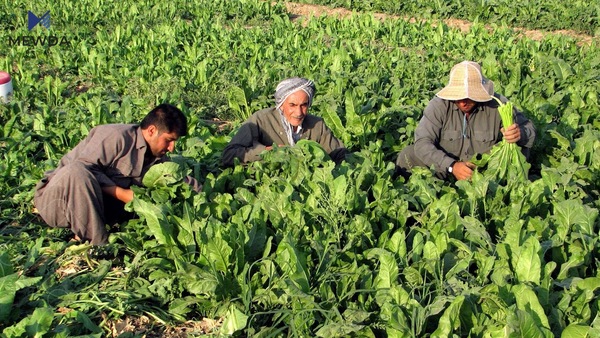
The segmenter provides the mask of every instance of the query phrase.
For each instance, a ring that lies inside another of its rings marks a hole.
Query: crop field
[[[314,17],[291,12],[289,3],[253,0],[133,1],[0,0],[0,69],[11,73],[15,97],[0,106],[0,337],[185,337],[189,336],[292,337],[600,337],[600,50],[598,45],[600,6],[596,2],[547,0],[531,1],[516,10],[514,1],[420,1],[418,6],[395,1],[309,1],[314,4],[344,7],[345,15],[329,15],[326,6]],[[98,124],[139,122],[153,106],[166,101],[179,107],[188,117],[189,135],[179,140],[169,163],[153,167],[128,207],[140,216],[110,229],[110,243],[100,249],[74,241],[70,230],[48,228],[32,209],[34,188],[39,179]],[[446,84],[451,66],[463,60],[478,61],[497,89],[534,122],[537,132],[526,180],[505,179],[481,168],[470,181],[442,181],[426,168],[416,169],[408,180],[394,175],[396,153],[413,142],[414,131],[428,101]],[[318,89],[310,112],[321,117],[353,154],[337,166],[316,143],[307,142],[266,152],[261,161],[226,169],[220,165],[220,154],[242,122],[254,111],[272,106],[275,87],[280,80],[294,75],[313,79]],[[198,195],[178,179],[189,173],[204,184]],[[28,27],[28,11],[39,17],[48,12],[49,24]],[[448,20],[468,20],[468,30],[447,24]],[[524,34],[523,30],[539,30],[536,39]]]

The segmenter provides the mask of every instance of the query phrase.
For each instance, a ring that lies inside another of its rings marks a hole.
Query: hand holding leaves
[[[476,165],[470,162],[457,162],[453,165],[453,169],[452,173],[458,181],[459,180],[470,179],[473,173],[473,171],[476,167]]]
[[[519,141],[521,137],[520,134],[520,128],[517,123],[513,123],[513,124],[506,128],[505,127],[501,128],[501,131],[506,142],[511,143],[515,143]]]

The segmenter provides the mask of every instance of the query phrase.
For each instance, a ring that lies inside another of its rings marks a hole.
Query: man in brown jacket
[[[233,166],[236,158],[242,163],[260,160],[259,154],[266,150],[271,150],[274,143],[280,146],[293,146],[299,139],[306,139],[318,142],[335,162],[341,162],[345,157],[347,151],[341,141],[334,137],[331,131],[325,124],[322,118],[308,114],[308,110],[311,106],[315,91],[315,85],[311,80],[296,77],[283,80],[278,85],[275,92],[276,107],[261,110],[253,114],[241,127],[224,150],[222,156],[222,161],[225,166]]]
[[[161,104],[152,110],[139,124],[110,124],[97,126],[90,131],[89,135],[73,149],[62,157],[57,168],[46,173],[36,187],[34,203],[40,215],[48,225],[53,227],[70,228],[77,240],[88,241],[94,245],[102,245],[107,243],[108,235],[105,225],[126,220],[132,216],[123,209],[124,205],[133,199],[135,193],[129,188],[133,185],[141,186],[143,177],[152,165],[167,161],[166,153],[172,151],[178,138],[187,134],[187,119],[177,107],[167,104]],[[194,178],[188,176],[185,180],[197,192],[202,188]]]

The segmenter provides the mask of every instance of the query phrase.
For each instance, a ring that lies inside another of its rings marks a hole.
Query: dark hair
[[[166,132],[168,133],[175,132],[179,137],[187,135],[187,119],[180,109],[170,104],[163,103],[151,110],[143,119],[140,124],[141,129],[146,129],[151,125],[155,125],[160,132]]]

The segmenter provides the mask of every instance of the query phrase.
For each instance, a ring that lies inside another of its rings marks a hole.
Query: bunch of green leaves
[[[128,208],[142,217],[148,227],[147,231],[152,235],[153,240],[145,241],[143,245],[157,247],[173,261],[179,269],[183,263],[196,259],[197,251],[194,235],[195,218],[192,207],[196,196],[190,186],[184,182],[185,173],[182,167],[174,162],[166,162],[152,166],[143,179],[144,188],[132,187],[136,197],[129,203]],[[133,239],[127,235],[123,237],[133,246]],[[136,244],[134,247],[139,245],[139,240],[135,240]]]
[[[530,165],[518,146],[514,143],[510,143],[503,139],[491,149],[489,153],[481,154],[476,155],[472,161],[479,168],[486,167],[484,175],[499,182],[517,183],[527,181]],[[514,124],[514,109],[513,104],[509,101],[504,103],[497,98],[493,97],[498,103],[498,111],[501,117],[503,128],[506,129]]]

